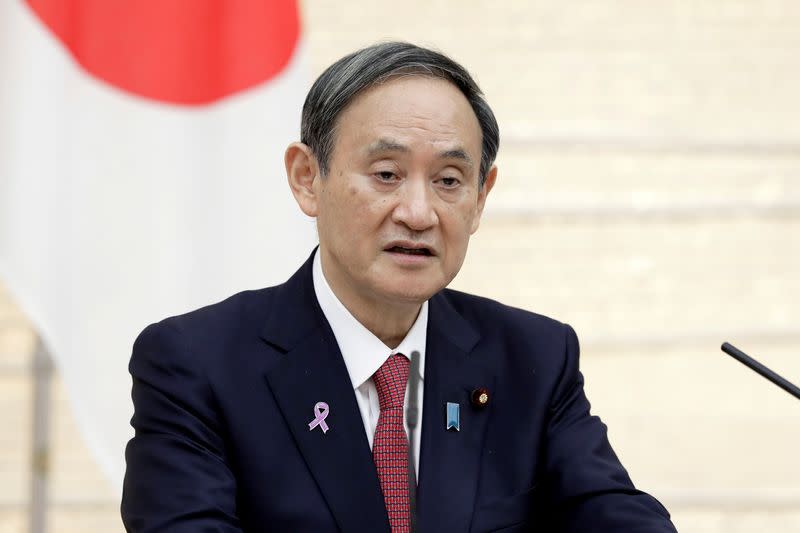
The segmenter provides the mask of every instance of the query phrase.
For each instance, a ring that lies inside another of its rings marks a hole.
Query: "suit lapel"
[[[266,378],[286,422],[341,531],[389,531],[388,519],[371,453],[351,382],[334,336],[317,302],[313,289],[310,258],[297,274],[279,289],[273,315],[268,319],[262,336],[265,341],[286,353],[266,374]],[[326,402],[330,409],[325,421],[330,429],[325,434],[319,426],[310,431],[308,425],[314,418],[314,406],[319,402]]]
[[[265,376],[285,420],[341,531],[389,532],[389,523],[377,475],[350,379],[334,336],[319,306],[313,288],[311,257],[287,283],[279,287],[261,336],[263,340],[284,354]],[[471,406],[469,393],[477,387],[494,388],[494,372],[490,359],[475,348],[479,340],[479,334],[452,306],[442,292],[430,300],[426,352],[418,507],[418,532],[454,531],[467,533],[470,526],[477,490],[482,449],[491,405],[481,411]],[[314,418],[314,406],[320,401],[328,403],[330,410],[326,420],[330,430],[325,434],[319,427],[309,431],[308,423]],[[455,432],[445,430],[445,402],[460,403],[461,431]]]
[[[418,519],[420,532],[452,531],[465,533],[469,530],[477,489],[481,456],[490,407],[480,410],[471,405],[470,394],[475,388],[486,387],[491,391],[494,385],[494,374],[487,358],[473,350],[479,339],[477,332],[449,303],[442,292],[431,298],[426,352],[423,420],[418,497]],[[445,406],[448,401],[460,404],[460,432],[445,430]]]

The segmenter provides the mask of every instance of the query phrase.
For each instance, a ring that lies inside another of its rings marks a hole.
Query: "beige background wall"
[[[345,53],[376,40],[402,39],[435,46],[463,62],[481,83],[501,125],[500,178],[456,286],[570,322],[583,340],[583,365],[594,410],[609,423],[611,439],[635,481],[669,506],[680,532],[800,532],[800,403],[718,351],[720,342],[730,340],[796,382],[800,382],[800,36],[800,3],[788,0],[758,1],[708,0],[690,2],[602,0],[579,2],[489,1],[317,2],[304,4],[307,42],[314,74]],[[31,380],[28,372],[34,340],[31,328],[4,290],[0,279],[0,428],[0,533],[23,531],[28,485]],[[120,531],[117,496],[94,465],[74,427],[62,390],[56,387],[51,532]]]

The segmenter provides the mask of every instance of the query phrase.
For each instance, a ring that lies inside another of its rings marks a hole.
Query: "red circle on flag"
[[[140,96],[164,102],[191,105],[207,104],[271,79],[282,71],[290,60],[299,40],[300,25],[296,0],[152,0],[122,1],[100,0],[26,0],[33,10],[88,72],[112,85]]]

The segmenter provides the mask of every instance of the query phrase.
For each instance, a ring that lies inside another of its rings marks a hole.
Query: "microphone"
[[[419,418],[419,409],[417,397],[420,380],[419,376],[420,360],[420,354],[417,350],[413,350],[410,356],[410,370],[408,384],[408,402],[406,410],[406,417],[409,433],[408,459],[409,471],[409,496],[411,520],[410,532],[414,532],[417,528],[417,495],[416,462],[413,447],[415,440],[415,434],[418,426]]]
[[[419,376],[420,353],[415,350],[411,352],[410,361],[409,388],[409,399],[406,411],[406,418],[410,433],[409,438],[411,438],[411,435],[418,426],[419,410],[417,400],[417,395],[420,381]]]
[[[721,347],[723,351],[762,376],[799,399],[800,399],[800,389],[795,385],[732,345],[725,341]]]

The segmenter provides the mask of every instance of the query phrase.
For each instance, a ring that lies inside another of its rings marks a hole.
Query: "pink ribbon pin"
[[[315,427],[319,426],[322,430],[324,434],[329,430],[329,427],[325,421],[329,413],[329,407],[327,403],[323,402],[318,402],[314,407],[314,413],[315,417],[309,424],[309,430],[313,430]]]

